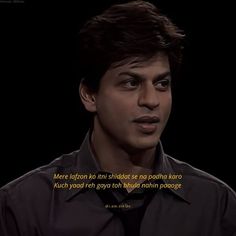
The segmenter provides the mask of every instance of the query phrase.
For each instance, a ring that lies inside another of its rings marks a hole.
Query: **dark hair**
[[[127,3],[114,5],[100,15],[94,17],[86,23],[79,33],[79,62],[84,84],[94,91],[98,91],[100,79],[106,71],[113,63],[118,62],[131,57],[136,57],[146,59],[154,56],[157,52],[162,51],[166,52],[169,57],[172,72],[179,64],[181,60],[183,35],[179,29],[165,16],[161,14],[157,8],[152,4],[144,1],[134,1]]]

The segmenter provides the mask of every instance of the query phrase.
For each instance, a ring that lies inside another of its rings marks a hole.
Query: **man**
[[[64,155],[47,165],[32,171],[3,187],[0,192],[0,235],[7,236],[22,235],[26,236],[41,235],[73,236],[81,235],[148,236],[159,235],[166,236],[179,235],[236,236],[236,194],[225,184],[216,178],[185,163],[176,160],[164,153],[160,140],[161,135],[166,125],[171,109],[171,80],[180,63],[183,35],[171,21],[160,13],[152,4],[140,1],[135,1],[126,4],[114,5],[102,14],[91,19],[81,30],[79,36],[79,51],[81,72],[83,76],[79,89],[81,100],[85,107],[93,116],[93,124],[79,151]]]

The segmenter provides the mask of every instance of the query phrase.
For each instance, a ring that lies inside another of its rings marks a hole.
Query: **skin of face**
[[[81,97],[86,109],[91,112],[95,112],[94,121],[94,132],[97,139],[101,138],[105,142],[110,144],[129,153],[133,153],[141,151],[155,148],[158,143],[168,120],[171,110],[172,99],[171,90],[171,80],[169,60],[167,55],[163,53],[159,53],[148,59],[137,60],[137,58],[131,58],[127,59],[121,63],[111,65],[101,79],[99,89],[97,93],[90,93],[82,87],[82,93]]]

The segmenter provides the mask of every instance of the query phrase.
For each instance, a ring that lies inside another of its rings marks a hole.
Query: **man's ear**
[[[96,110],[96,99],[95,92],[92,92],[91,89],[90,89],[82,82],[81,81],[79,88],[79,92],[81,100],[85,107],[87,111],[92,112],[96,112],[97,108]]]

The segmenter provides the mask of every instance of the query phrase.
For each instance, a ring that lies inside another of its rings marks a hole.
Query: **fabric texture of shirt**
[[[154,181],[150,183],[169,184],[181,184],[181,188],[175,189],[144,189],[138,188],[129,193],[124,189],[117,189],[109,188],[105,190],[99,190],[95,188],[74,188],[70,189],[66,186],[59,188],[60,184],[97,184],[95,180],[88,179],[75,181],[71,179],[59,180],[54,178],[54,174],[66,175],[75,174],[88,175],[109,174],[102,171],[92,153],[88,134],[80,149],[69,154],[63,155],[47,165],[36,169],[9,183],[0,189],[0,236],[7,236],[156,236],[236,236],[236,194],[231,188],[218,179],[183,162],[177,160],[164,153],[161,143],[157,145],[154,169],[153,174],[182,175],[182,179],[173,180],[167,179]],[[99,180],[99,183],[120,183],[120,180]]]

